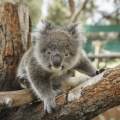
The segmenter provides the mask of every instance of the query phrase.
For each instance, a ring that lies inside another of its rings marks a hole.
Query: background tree
[[[32,0],[1,0],[0,2],[19,2],[26,3],[28,5],[29,9],[29,13],[32,20],[33,25],[34,24],[39,20],[40,20],[40,19],[42,15],[41,6],[42,8],[43,0],[34,0],[36,1]]]
[[[45,18],[53,21],[54,21],[55,24],[60,25],[64,25],[69,23],[70,13],[69,6],[67,2],[63,0],[52,0],[52,1],[48,3],[48,7],[47,12],[48,10],[48,16]]]

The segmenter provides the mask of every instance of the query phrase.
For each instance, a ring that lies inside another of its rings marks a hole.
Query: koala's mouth
[[[63,64],[62,66],[58,66],[52,65],[50,63],[49,67],[50,69],[55,70],[63,70],[64,68]]]

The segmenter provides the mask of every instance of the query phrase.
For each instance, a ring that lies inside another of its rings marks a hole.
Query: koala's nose
[[[55,67],[59,67],[61,63],[61,58],[59,54],[57,54],[53,56],[53,66]]]

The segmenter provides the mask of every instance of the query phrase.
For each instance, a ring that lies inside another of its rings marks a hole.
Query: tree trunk
[[[27,5],[22,3],[16,3],[14,4],[6,2],[0,4],[0,91],[5,91],[16,90],[20,89],[19,86],[19,85],[16,79],[16,73],[17,67],[21,58],[24,53],[29,47],[31,44],[31,33],[32,27],[29,15],[29,13]],[[5,120],[6,118],[4,119],[4,115],[5,115],[5,117],[8,112],[9,111],[14,112],[15,108],[11,109],[0,110],[0,120],[2,120],[3,119]]]
[[[19,61],[21,58],[23,54],[29,47],[31,42],[29,41],[31,40],[30,36],[31,29],[31,25],[29,21],[29,13],[27,5],[22,3],[15,3],[17,4],[7,3],[8,2],[0,4],[0,91],[5,91],[18,89],[18,85],[15,78],[16,74],[16,72]]]

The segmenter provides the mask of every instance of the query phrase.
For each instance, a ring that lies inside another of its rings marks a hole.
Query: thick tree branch
[[[89,0],[85,0],[83,4],[81,5],[83,6],[81,6],[75,11],[70,20],[69,23],[74,23],[77,17],[80,13],[85,7],[88,1]]]
[[[115,106],[120,104],[120,65],[117,66],[117,67],[109,69],[103,73],[99,74],[99,75],[94,77],[82,84],[68,92],[66,92],[60,95],[56,98],[57,106],[57,110],[56,110],[51,114],[49,115],[44,112],[43,107],[43,103],[35,103],[26,107],[21,107],[21,109],[13,114],[9,116],[11,120],[17,117],[19,119],[23,119],[25,115],[27,117],[24,119],[29,119],[33,120],[34,118],[37,119],[45,120],[46,119],[58,119],[63,120],[67,119],[72,120],[74,119],[89,120],[111,108]],[[31,96],[34,98],[33,94],[32,94],[31,90],[28,89],[19,91],[18,92],[20,96],[20,92],[25,93],[24,95],[29,99],[30,97]],[[13,97],[11,97],[13,92],[12,92],[6,97],[10,98],[9,97],[13,99],[13,105],[15,101]],[[3,93],[1,93],[0,96],[0,102],[2,97],[3,99]],[[34,99],[31,100],[29,100],[29,102],[31,101],[31,103]],[[8,92],[4,92],[5,95]],[[28,111],[32,111],[30,113],[30,115]],[[14,98],[17,100],[19,99]],[[26,114],[27,111],[27,116]]]
[[[6,108],[20,106],[24,104],[32,102],[36,100],[37,100],[33,93],[32,94],[32,90],[30,89],[26,89],[22,90],[16,91],[0,92],[0,109],[5,109]]]

